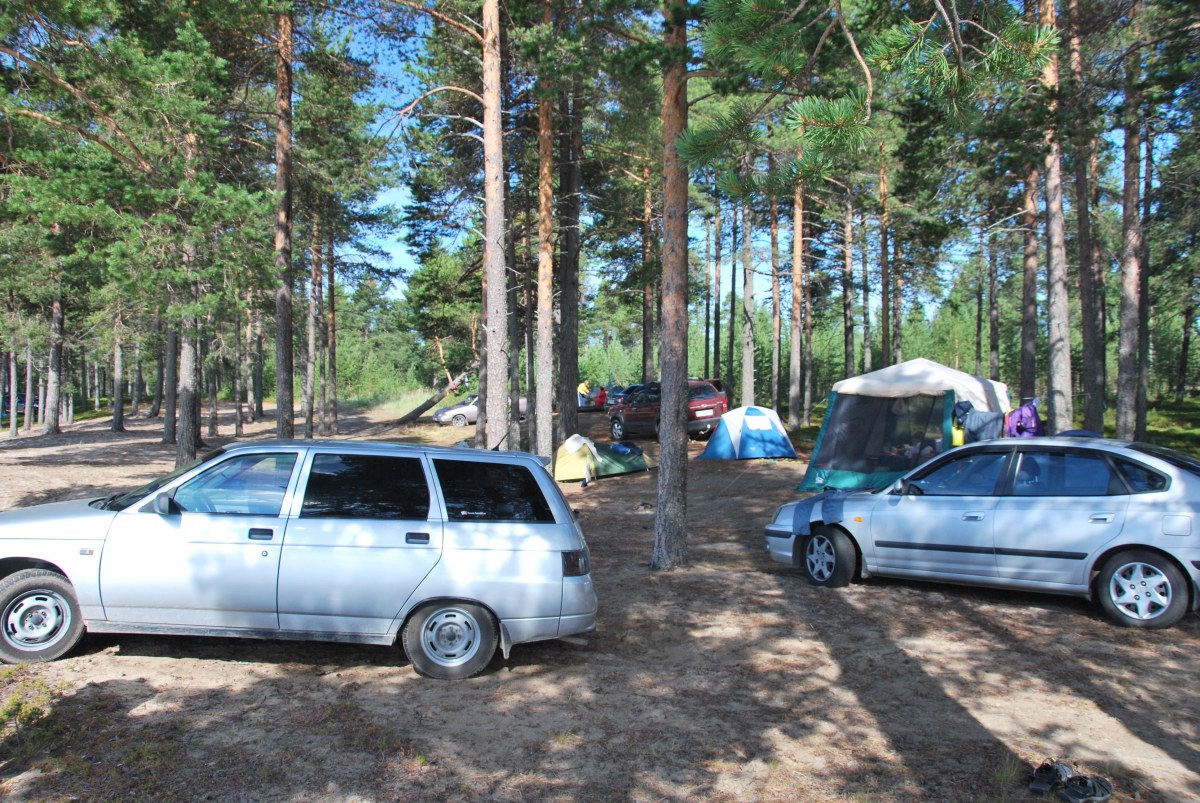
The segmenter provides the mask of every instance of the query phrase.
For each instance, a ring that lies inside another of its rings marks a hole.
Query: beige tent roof
[[[939,395],[953,389],[957,401],[970,401],[978,411],[1007,412],[1010,408],[1009,393],[1005,384],[969,374],[923,358],[918,358],[835,383],[832,389],[839,394],[858,395],[892,398],[920,395]]]

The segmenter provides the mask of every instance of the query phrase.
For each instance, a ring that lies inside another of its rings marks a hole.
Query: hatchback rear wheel
[[[1104,565],[1097,580],[1097,591],[1102,607],[1109,616],[1120,625],[1146,629],[1160,629],[1172,626],[1182,618],[1188,607],[1188,591],[1186,579],[1176,565],[1159,554],[1146,550],[1129,550],[1113,555]]]

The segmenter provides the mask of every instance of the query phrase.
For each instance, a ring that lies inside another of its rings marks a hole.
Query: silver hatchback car
[[[878,575],[1064,594],[1099,600],[1106,613],[1120,625],[1145,628],[1171,627],[1200,601],[1200,460],[1183,453],[1145,444],[1088,438],[997,439],[970,445],[937,456],[885,488],[867,491],[831,491],[781,506],[766,529],[766,548],[774,560],[799,567],[814,585],[841,586],[858,577]]]
[[[572,511],[540,459],[524,453],[357,442],[275,441],[233,445],[134,491],[101,499],[57,503],[0,513],[0,659],[6,662],[53,660],[67,653],[86,631],[303,639],[389,645],[399,640],[418,674],[445,679],[469,678],[487,666],[498,646],[507,659],[512,645],[593,631],[597,612],[587,544]]]

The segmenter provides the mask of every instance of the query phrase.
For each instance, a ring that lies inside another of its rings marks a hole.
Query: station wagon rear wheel
[[[1123,626],[1147,629],[1169,628],[1182,618],[1189,606],[1187,583],[1181,571],[1171,561],[1156,553],[1145,550],[1129,550],[1112,556],[1104,565],[1097,580],[1097,591],[1102,607],[1112,620]]]
[[[440,602],[426,605],[415,612],[404,627],[402,638],[404,650],[416,671],[426,677],[449,680],[469,678],[483,670],[494,655],[497,643],[497,625],[494,617],[481,606],[460,602]]]
[[[827,587],[841,587],[847,585],[854,576],[857,559],[857,553],[849,537],[839,530],[822,527],[803,539],[802,566],[810,584]]]
[[[4,627],[0,638],[0,659],[7,663],[54,661],[68,652],[78,643],[83,633],[83,620],[72,585],[62,575],[46,570],[31,569],[15,573],[0,583],[0,624]]]

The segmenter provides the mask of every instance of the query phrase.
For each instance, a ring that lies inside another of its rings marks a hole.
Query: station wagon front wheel
[[[1102,607],[1112,620],[1123,626],[1147,629],[1160,629],[1172,626],[1184,616],[1189,605],[1187,580],[1175,564],[1157,553],[1145,550],[1129,550],[1112,556],[1104,565],[1097,580],[1097,591]]]
[[[422,676],[438,679],[452,680],[469,678],[477,674],[487,666],[496,650],[498,635],[496,620],[487,610],[475,604],[460,602],[439,602],[426,605],[416,611],[405,625],[402,636],[403,647],[415,670]]]
[[[84,629],[83,620],[73,588],[66,578],[54,572],[37,569],[30,569],[13,573],[0,584],[0,625],[4,626],[0,640],[0,659],[6,663],[39,662],[55,660],[70,651],[81,639]]]
[[[856,566],[857,554],[853,544],[847,536],[839,530],[826,528],[815,531],[803,539],[802,567],[809,582],[815,585],[827,587],[841,587],[847,585],[853,578]]]

